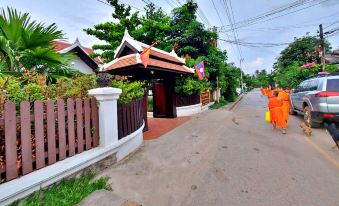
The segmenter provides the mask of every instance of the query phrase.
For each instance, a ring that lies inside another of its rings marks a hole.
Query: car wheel
[[[311,114],[311,110],[307,105],[304,109],[304,121],[306,124],[308,126],[312,128],[320,127],[320,124],[313,121]]]

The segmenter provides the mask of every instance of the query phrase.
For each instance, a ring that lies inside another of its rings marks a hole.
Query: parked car
[[[291,114],[303,113],[305,122],[308,126],[313,127],[319,127],[322,123],[327,122],[339,122],[339,73],[333,73],[331,74],[323,74],[312,77],[300,83],[293,92],[290,96],[291,104]]]

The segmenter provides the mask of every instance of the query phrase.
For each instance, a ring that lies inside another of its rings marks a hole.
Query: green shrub
[[[144,89],[144,83],[140,81],[133,81],[133,82],[126,80],[122,80],[118,81],[114,80],[112,82],[112,86],[118,88],[119,88],[122,90],[122,94],[121,94],[119,99],[118,100],[119,103],[127,103],[133,100],[135,100],[143,97],[144,95],[145,90]]]
[[[217,101],[215,101],[215,103],[209,106],[209,109],[218,109],[227,105],[228,104],[228,100],[227,102],[223,97],[220,97],[219,102]]]
[[[18,103],[22,102],[20,101],[28,100],[28,96],[22,89],[21,83],[19,81],[12,77],[9,77],[8,81],[6,82],[5,89],[5,98],[9,100]],[[4,82],[6,77],[0,77],[0,85],[2,86]]]
[[[44,92],[46,90],[46,86],[42,86],[37,84],[31,83],[24,86],[23,91],[28,97],[31,102],[38,100],[43,100],[45,99]]]
[[[205,78],[203,81],[199,80],[197,76],[184,76],[180,77],[177,77],[175,83],[175,92],[179,94],[191,95],[194,94],[200,94],[200,93],[210,89],[211,87],[210,82]]]

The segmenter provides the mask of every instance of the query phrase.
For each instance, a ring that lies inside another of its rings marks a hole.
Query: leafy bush
[[[119,103],[127,103],[133,100],[141,98],[144,96],[144,83],[140,81],[135,81],[131,82],[127,80],[122,80],[118,81],[114,80],[112,82],[112,86],[118,88],[122,89],[122,94],[121,94],[119,99],[118,100]]]
[[[96,78],[95,76],[89,75],[86,75],[82,76],[76,77],[72,79],[68,78],[61,78],[57,80],[56,87],[56,93],[58,97],[67,98],[83,98],[87,97],[88,90],[92,89],[97,87]]]
[[[179,94],[191,95],[194,94],[200,94],[200,93],[209,89],[210,89],[210,82],[208,82],[206,78],[204,80],[200,81],[196,75],[194,76],[185,76],[177,77],[176,79],[175,92]]]
[[[228,100],[227,102],[222,96],[219,100],[219,102],[217,101],[212,105],[209,106],[209,109],[218,109],[227,105],[228,104]]]
[[[4,101],[9,100],[15,102],[18,107],[21,101],[28,101],[33,102],[37,100],[44,100],[51,99],[55,100],[60,98],[64,99],[69,98],[84,98],[88,97],[88,90],[92,89],[97,87],[96,76],[90,75],[83,75],[72,78],[62,77],[57,79],[55,84],[46,85],[46,76],[33,72],[28,72],[19,76],[20,77],[0,75],[0,88],[4,83],[6,78],[7,80],[4,86],[4,92],[0,92],[0,109],[3,108]],[[119,99],[119,103],[127,103],[133,100],[141,98],[144,96],[144,83],[140,81],[131,81],[125,80],[117,81],[112,81],[112,86],[122,89],[122,93]]]

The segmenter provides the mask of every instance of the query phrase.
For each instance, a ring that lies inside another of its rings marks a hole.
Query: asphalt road
[[[339,151],[331,148],[334,144],[328,134],[322,129],[314,130],[312,137],[306,137],[298,126],[302,120],[302,116],[291,116],[287,135],[283,135],[279,130],[274,130],[264,121],[267,101],[266,97],[261,97],[258,89],[246,95],[233,113],[224,109],[208,111],[194,117],[188,122],[158,139],[145,142],[144,146],[136,153],[120,163],[104,171],[101,175],[109,176],[114,192],[124,198],[143,203],[147,206],[187,205],[202,206],[216,205],[229,206],[288,206],[339,206]]]

